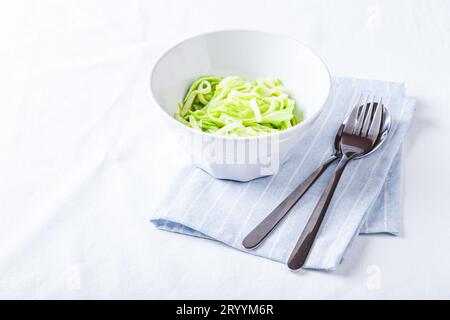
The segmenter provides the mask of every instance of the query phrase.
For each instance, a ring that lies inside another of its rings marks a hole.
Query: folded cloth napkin
[[[333,270],[339,265],[357,235],[363,233],[386,233],[395,235],[399,234],[401,213],[400,196],[401,146],[415,110],[414,101],[405,98],[404,85],[397,83],[345,78],[334,78],[331,94],[322,112],[304,138],[299,142],[294,153],[275,176],[256,179],[246,183],[215,179],[200,169],[190,167],[181,171],[163,200],[151,221],[157,228],[218,241],[237,249],[280,262],[286,262],[298,238],[333,172],[333,165],[316,182],[294,207],[288,215],[260,246],[253,250],[246,250],[241,244],[244,237],[301,182],[316,169],[319,164],[332,154],[332,147],[335,134],[344,118],[363,93],[383,97],[383,102],[390,110],[393,121],[388,139],[381,148],[368,157],[350,162],[342,176],[318,235],[305,265],[308,269]]]

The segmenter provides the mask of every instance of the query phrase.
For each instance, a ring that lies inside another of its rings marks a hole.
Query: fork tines
[[[358,103],[352,111],[348,121],[351,125],[346,128],[348,129],[343,131],[349,134],[355,134],[363,137],[367,137],[371,139],[375,138],[379,131],[382,121],[383,108],[382,107],[382,98],[377,101],[375,95],[372,96],[369,103],[369,94],[363,98],[362,95]]]

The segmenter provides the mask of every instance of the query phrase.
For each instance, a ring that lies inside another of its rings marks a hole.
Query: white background
[[[312,298],[450,298],[450,171],[448,167],[450,131],[450,0],[420,1],[316,1],[244,0],[56,1],[3,1],[0,10],[0,298],[256,298],[295,299]],[[213,242],[157,231],[148,221],[157,203],[178,167],[187,160],[177,143],[159,120],[150,101],[148,83],[150,66],[166,48],[194,34],[227,28],[261,29],[293,36],[315,49],[328,65],[332,74],[405,82],[409,96],[418,100],[417,111],[406,145],[404,176],[404,223],[401,237],[359,236],[344,264],[334,273],[312,272],[294,274],[281,264],[238,252]]]

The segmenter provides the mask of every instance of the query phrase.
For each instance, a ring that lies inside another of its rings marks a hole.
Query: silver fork
[[[370,103],[364,103],[363,108],[355,107],[349,116],[348,123],[344,128],[341,139],[340,145],[342,156],[338,165],[330,181],[322,195],[290,256],[288,260],[288,268],[295,270],[303,267],[320,228],[322,222],[342,174],[349,161],[357,157],[360,158],[367,155],[374,148],[381,129],[383,120],[382,113],[383,108],[381,98],[378,103],[375,103],[375,96]]]

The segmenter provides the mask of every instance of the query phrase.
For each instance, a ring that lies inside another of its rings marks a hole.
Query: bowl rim
[[[153,103],[157,105],[157,108],[164,118],[181,128],[187,129],[192,133],[198,134],[213,138],[228,140],[249,140],[278,137],[281,139],[289,134],[299,130],[311,122],[315,120],[322,111],[331,93],[331,75],[328,67],[322,58],[312,49],[307,45],[292,36],[267,31],[247,29],[220,29],[222,30],[211,31],[202,33],[187,37],[166,49],[153,64],[151,69],[149,85],[150,85],[150,93]],[[223,136],[196,130],[181,123],[167,113],[156,99],[156,96],[153,90],[154,77],[156,68],[167,55],[174,50],[185,43],[194,39],[221,33],[230,33],[232,32],[244,32],[264,34],[269,36],[283,38],[296,43],[298,45],[303,47],[311,52],[323,65],[327,74],[328,84],[327,82],[328,91],[326,96],[320,107],[316,112],[312,114],[306,119],[294,126],[285,130],[272,134],[247,137]]]

